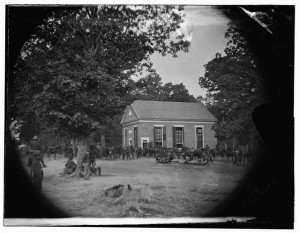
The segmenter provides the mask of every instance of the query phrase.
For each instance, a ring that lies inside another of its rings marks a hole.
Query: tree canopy
[[[207,93],[206,104],[209,110],[217,117],[218,121],[214,126],[217,138],[222,139],[230,138],[234,135],[238,136],[242,142],[248,140],[248,138],[255,127],[251,118],[253,108],[256,106],[258,99],[260,90],[259,73],[252,55],[248,48],[247,42],[235,25],[230,23],[227,31],[225,37],[227,40],[227,45],[223,55],[217,53],[215,58],[206,64],[204,77],[199,77],[199,82],[200,86],[207,89]]]
[[[130,76],[144,68],[150,69],[152,65],[149,58],[152,53],[157,52],[163,55],[170,54],[176,56],[179,51],[187,52],[190,44],[188,41],[184,41],[182,36],[172,35],[184,20],[183,7],[167,6],[150,6],[146,5],[138,6],[108,5],[85,7],[79,10],[57,12],[45,20],[43,24],[39,26],[36,32],[23,47],[16,66],[13,89],[15,94],[12,108],[15,117],[23,117],[27,114],[34,112],[43,123],[52,128],[59,135],[71,137],[85,137],[105,123],[114,116],[120,114],[132,100],[130,93],[134,87]]]
[[[177,102],[196,102],[194,96],[189,94],[189,92],[186,88],[183,83],[177,84],[173,84],[170,82],[163,84],[161,77],[152,69],[152,72],[146,76],[138,80],[135,84],[136,88],[134,96],[135,99],[148,100],[166,101]]]

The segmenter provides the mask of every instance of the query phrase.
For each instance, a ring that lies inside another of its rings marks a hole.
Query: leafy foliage
[[[236,27],[232,24],[229,24],[229,28],[224,36],[227,40],[227,46],[225,50],[225,57],[218,53],[217,53],[215,58],[205,65],[205,73],[204,77],[200,77],[199,82],[200,86],[207,89],[208,94],[206,100],[208,109],[217,117],[218,121],[214,126],[214,130],[216,131],[216,138],[223,139],[229,138],[234,135],[238,136],[242,142],[247,140],[254,127],[251,119],[252,109],[256,106],[260,92],[259,75],[256,65],[251,53],[248,49],[247,42]]]
[[[136,6],[108,5],[99,7],[91,6],[80,10],[64,11],[54,14],[39,27],[36,33],[24,46],[17,64],[14,85],[16,96],[13,106],[15,117],[22,117],[26,112],[34,111],[42,122],[53,129],[59,135],[70,137],[87,137],[90,133],[104,125],[114,116],[120,114],[132,100],[130,93],[134,87],[130,76],[145,67],[151,69],[150,55],[156,51],[164,55],[169,53],[175,56],[179,50],[187,52],[190,44],[179,36],[174,38],[172,34],[183,20],[182,7],[166,6]]]
[[[173,84],[170,82],[163,84],[161,77],[153,70],[150,74],[143,78],[139,79],[136,83],[136,87],[137,89],[135,95],[135,99],[150,100],[164,101],[181,102],[194,102],[196,101],[193,95],[190,95],[188,90],[186,88],[182,83],[178,84]]]

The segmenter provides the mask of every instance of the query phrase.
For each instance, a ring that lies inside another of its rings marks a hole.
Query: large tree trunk
[[[105,143],[105,135],[101,135],[100,139],[101,141],[100,142],[101,146],[100,155],[101,153],[101,158],[103,158],[105,147],[106,146]]]
[[[101,147],[104,148],[105,148],[106,144],[105,146],[105,135],[101,135]]]
[[[72,175],[70,176],[74,176],[78,177],[80,176],[80,172],[83,166],[83,158],[87,152],[87,140],[85,139],[83,139],[79,141],[78,146],[77,161],[77,165],[76,169]]]
[[[73,151],[73,157],[77,157],[77,152],[76,154],[77,148],[76,139],[74,138],[75,139],[71,139],[71,143]]]

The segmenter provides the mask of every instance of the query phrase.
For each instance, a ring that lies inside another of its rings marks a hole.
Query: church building
[[[199,103],[183,102],[172,102],[154,101],[136,100],[131,105],[127,106],[122,117],[121,123],[122,127],[122,143],[123,147],[131,146],[144,148],[150,145],[166,147],[168,148],[173,147],[203,148],[207,145],[211,148],[215,148],[217,143],[212,126],[217,120],[206,108],[203,104]]]

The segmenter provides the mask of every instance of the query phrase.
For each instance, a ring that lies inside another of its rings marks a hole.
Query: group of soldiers
[[[234,165],[245,165],[248,163],[249,151],[247,154],[245,151],[241,150],[230,151],[224,150],[217,151],[216,149],[210,148],[207,144],[204,148],[200,148],[196,149],[183,147],[184,148],[159,148],[153,151],[156,159],[156,163],[170,163],[173,159],[177,158],[184,161],[184,163],[188,163],[196,159],[200,165],[210,165],[210,164],[214,165],[214,161],[216,156],[221,156],[222,158],[227,157],[227,163],[230,159]]]
[[[156,163],[171,163],[172,160],[176,158],[180,159],[184,161],[184,163],[188,163],[193,160],[197,158],[199,160],[199,164],[204,165],[206,165],[213,164],[214,156],[214,150],[210,149],[208,145],[207,144],[205,148],[197,149],[189,148],[185,147],[179,148],[161,148],[157,149],[155,153]]]
[[[85,153],[82,159],[82,166],[79,172],[80,177],[84,178],[86,181],[93,174],[100,176],[101,174],[101,168],[98,166],[96,166],[96,150],[94,145],[89,145],[87,153]],[[68,156],[68,159],[63,170],[59,175],[62,177],[68,174],[73,174],[77,168],[77,164],[73,161],[73,150],[68,149],[66,152]]]
[[[119,147],[107,147],[103,149],[103,155],[99,157],[99,151],[97,151],[98,157],[104,158],[115,159],[138,159],[142,157],[152,157],[156,158],[156,162],[161,163],[166,163],[170,162],[174,158],[183,159],[189,161],[196,157],[203,160],[209,164],[213,164],[214,154],[215,156],[215,150],[208,147],[208,145],[204,148],[200,149],[193,149],[184,147],[182,148],[165,148],[161,147],[147,148],[143,148],[139,147],[135,148],[133,146],[123,147],[125,148]]]
[[[34,136],[29,143],[27,149],[27,154],[29,155],[27,165],[26,165],[30,170],[30,177],[34,187],[36,188],[37,192],[42,193],[42,183],[44,174],[43,169],[47,167],[44,161],[43,154],[43,148],[41,143],[37,136]],[[96,168],[96,149],[94,145],[90,145],[82,160],[82,166],[79,172],[80,177],[85,178],[83,179],[88,179],[91,174],[95,174],[99,176],[101,175],[101,169],[98,165]],[[58,175],[62,177],[68,174],[74,173],[78,165],[73,161],[73,157],[77,155],[77,149],[74,154],[72,146],[71,145],[65,144],[62,150],[67,161],[62,172]],[[54,155],[54,159],[56,159],[56,153],[58,152],[55,147],[50,147],[45,151],[49,159],[52,152]]]
[[[201,149],[177,148],[145,148],[147,149],[129,147],[120,149],[120,151],[116,149],[112,150],[109,150],[109,154],[119,154],[118,159],[122,155],[123,159],[129,159],[134,157],[139,158],[142,156],[154,156],[157,163],[169,163],[176,157],[183,160],[187,163],[195,158],[201,160],[201,165],[206,165],[213,164],[214,158],[218,152],[206,145],[206,147]],[[40,193],[42,190],[43,170],[46,166],[43,157],[43,151],[41,143],[35,135],[28,145],[28,151],[29,157],[27,165],[30,169],[30,173],[33,184]],[[93,145],[89,145],[87,153],[84,154],[82,162],[82,167],[80,168],[79,175],[85,179],[88,179],[91,174],[101,175],[101,168],[96,166],[97,148]],[[73,157],[78,153],[77,148],[75,148],[75,153],[71,145],[65,144],[61,149],[67,159],[67,161],[63,170],[59,175],[63,177],[68,174],[73,174],[77,168],[77,164],[73,161]],[[232,153],[232,159],[235,165],[241,161],[244,162],[246,156],[240,156],[240,153],[234,152]],[[50,161],[50,155],[54,153],[54,159],[56,159],[57,148],[50,146],[46,152]],[[229,153],[225,153],[228,159]],[[223,152],[221,154],[222,157]]]
[[[86,180],[93,174],[100,176],[101,174],[101,168],[98,166],[96,166],[96,149],[94,145],[90,145],[88,149],[88,153],[85,153],[82,161],[83,165],[83,168],[80,173],[80,176]]]

